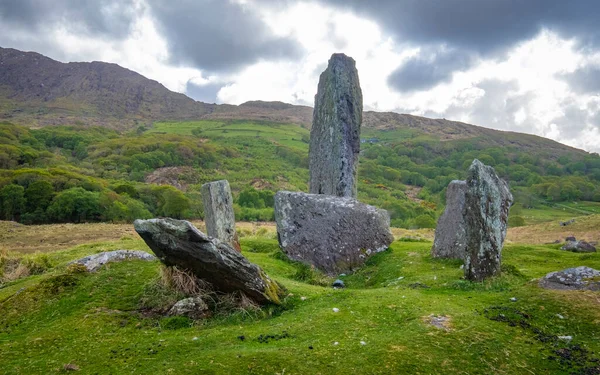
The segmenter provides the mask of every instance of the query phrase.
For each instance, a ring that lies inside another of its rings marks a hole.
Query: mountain
[[[198,102],[182,94],[171,91],[159,83],[115,64],[100,62],[78,62],[62,63],[36,53],[0,47],[0,120],[33,127],[52,125],[98,125],[119,129],[126,129],[141,125],[148,125],[160,120],[197,120],[202,119],[225,120],[248,120],[297,124],[309,129],[312,121],[312,108],[279,102],[249,101],[240,105],[221,105]],[[363,117],[363,128],[388,132],[405,130],[433,137],[440,140],[477,139],[491,147],[514,146],[524,151],[542,149],[554,156],[573,153],[586,155],[586,152],[537,136],[495,130],[443,119],[432,119],[404,114],[366,111]]]

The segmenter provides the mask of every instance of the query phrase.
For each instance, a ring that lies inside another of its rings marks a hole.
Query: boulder
[[[121,261],[135,259],[147,261],[155,261],[157,258],[147,252],[134,250],[116,250],[114,251],[104,252],[84,257],[69,263],[70,264],[80,264],[86,267],[89,272],[95,272],[108,262],[119,262]]]
[[[565,238],[565,241],[568,242],[573,242],[577,241],[576,237],[574,236],[569,236]]]
[[[289,258],[312,265],[330,275],[337,275],[344,272],[352,271],[363,265],[366,259],[373,254],[386,250],[394,238],[389,229],[389,216],[387,212],[362,203],[352,198],[337,197],[329,195],[308,194],[299,192],[280,191],[275,196],[275,217],[280,247]]]
[[[172,316],[184,316],[193,319],[198,319],[206,317],[209,313],[209,308],[208,306],[201,297],[191,297],[179,301],[170,309],[168,314]]]
[[[229,244],[239,252],[241,249],[235,227],[235,217],[233,207],[233,200],[229,184],[227,180],[220,180],[202,185],[201,190],[207,234]]]
[[[501,266],[501,252],[506,234],[509,210],[513,200],[512,195],[506,182],[499,178],[492,167],[486,166],[475,158],[469,169],[466,184],[464,216],[466,237],[465,278],[472,281],[482,281],[486,278],[500,274]]]
[[[466,237],[465,222],[463,214],[465,202],[465,193],[467,189],[466,181],[454,180],[448,186],[446,193],[446,207],[444,212],[439,219],[435,231],[434,242],[431,251],[432,257],[439,258],[443,258],[464,259],[466,248]]]
[[[226,293],[235,292],[242,292],[256,302],[260,304],[271,303],[280,304],[280,299],[284,292],[283,287],[269,278],[261,268],[247,260],[243,255],[228,244],[201,232],[188,221],[165,218],[160,219],[136,220],[134,226],[137,232],[161,261],[168,266],[176,266],[190,271],[199,278],[209,282],[218,291]]]
[[[585,290],[600,291],[600,271],[584,266],[574,268],[570,268],[563,270],[549,273],[539,281],[539,286],[546,289],[567,290]]]
[[[356,197],[357,191],[357,171],[360,146],[360,131],[362,119],[363,102],[359,79],[354,60],[343,54],[333,54],[329,61],[328,67],[320,76],[313,114],[313,121],[311,129],[309,149],[310,193],[333,195],[343,197]]]
[[[583,253],[590,252],[596,252],[596,248],[591,244],[585,241],[581,240],[578,241],[574,240],[576,241],[567,241],[561,248],[561,250],[564,250],[574,252],[579,252]]]

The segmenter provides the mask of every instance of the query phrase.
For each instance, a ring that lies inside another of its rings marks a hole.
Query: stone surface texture
[[[107,263],[135,259],[147,261],[152,261],[158,259],[147,252],[134,250],[116,250],[114,251],[104,252],[88,256],[69,263],[70,264],[76,263],[85,266],[89,272],[95,272]]]
[[[574,240],[572,241],[567,241],[561,248],[561,250],[564,250],[574,252],[596,252],[596,247],[591,244],[585,241],[581,240],[577,241],[578,240]]]
[[[329,195],[320,195],[297,192],[280,191],[275,196],[275,216],[280,247],[291,259],[312,265],[330,275],[337,275],[343,272],[352,271],[363,265],[366,259],[371,255],[386,250],[394,238],[389,229],[389,216],[387,212],[362,203],[352,198],[337,197]]]
[[[172,316],[185,316],[192,319],[198,319],[206,317],[209,313],[209,308],[208,306],[201,297],[191,297],[179,301],[170,309],[168,314]]]
[[[513,197],[509,190],[508,184],[497,176],[493,168],[482,163],[475,158],[469,169],[466,184],[464,218],[465,222],[466,238],[465,275],[466,279],[474,281],[482,281],[486,278],[500,274],[501,265],[501,252],[506,235],[509,209],[513,201]]]
[[[228,244],[201,232],[188,221],[165,218],[160,219],[136,220],[134,224],[135,229],[161,261],[168,266],[176,266],[190,271],[198,277],[212,284],[217,291],[228,293],[237,291],[242,292],[259,304],[270,303],[281,304],[280,298],[284,295],[284,288],[269,278],[261,268],[247,260],[243,255]]]
[[[539,281],[539,285],[543,288],[547,289],[568,290],[585,290],[600,291],[600,271],[584,266],[572,268],[549,273]]]
[[[446,193],[446,207],[444,212],[440,217],[437,223],[433,245],[431,251],[432,257],[441,258],[464,259],[466,248],[466,234],[464,217],[463,215],[465,203],[465,195],[467,188],[466,181],[454,180],[448,186]]]
[[[343,54],[332,54],[327,68],[320,76],[315,102],[309,147],[310,193],[331,195],[343,197],[356,197],[357,191],[357,172],[360,147],[360,131],[362,119],[363,102],[359,79],[354,60]]]
[[[227,179],[203,184],[201,188],[207,234],[229,244],[238,251],[241,251],[239,241],[235,227],[235,217],[233,207],[233,200],[229,184]]]

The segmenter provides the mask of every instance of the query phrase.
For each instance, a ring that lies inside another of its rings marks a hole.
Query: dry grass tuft
[[[161,282],[167,287],[188,296],[204,296],[212,293],[213,289],[211,284],[201,279],[200,279],[189,271],[180,269],[176,267],[162,266],[160,272]]]

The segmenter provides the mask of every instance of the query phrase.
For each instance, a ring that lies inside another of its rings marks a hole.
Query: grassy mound
[[[355,274],[342,277],[348,288],[339,290],[317,284],[311,270],[283,259],[270,239],[254,238],[243,242],[246,256],[287,287],[290,293],[283,309],[265,308],[258,314],[237,313],[221,314],[201,321],[144,314],[142,306],[160,273],[160,263],[133,261],[110,264],[95,274],[79,273],[66,267],[67,262],[82,255],[118,248],[147,249],[141,241],[129,239],[93,245],[82,245],[70,250],[46,254],[51,267],[43,273],[8,282],[0,288],[0,366],[6,374],[44,374],[78,369],[82,373],[260,374],[364,373],[448,373],[481,374],[598,373],[600,349],[600,314],[598,293],[548,291],[539,289],[533,280],[551,271],[582,265],[600,269],[600,254],[576,254],[559,251],[556,246],[508,246],[504,249],[504,275],[481,284],[461,280],[460,262],[433,259],[428,255],[432,243],[401,241],[393,243],[391,249],[370,259],[368,265]],[[573,336],[570,341],[558,336]]]

